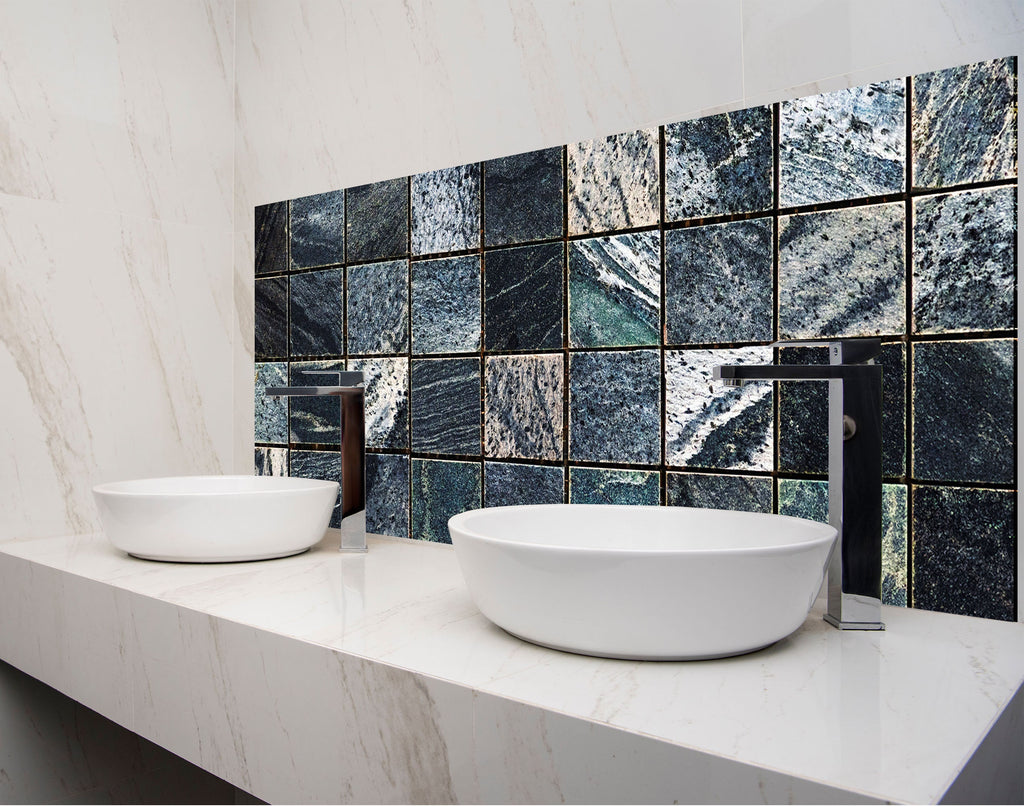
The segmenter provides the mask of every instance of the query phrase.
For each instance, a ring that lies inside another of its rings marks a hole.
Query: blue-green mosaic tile
[[[255,284],[255,339],[254,344],[256,360],[271,360],[277,358],[286,358],[288,354],[288,330],[287,325],[288,295],[288,277],[280,277],[265,279],[256,279]]]
[[[914,563],[913,606],[922,609],[1011,621],[1016,620],[1016,491],[918,486],[913,488],[913,541]]]
[[[316,479],[339,482],[339,491],[329,524],[330,528],[340,528],[342,503],[341,498],[342,465],[341,454],[337,452],[291,450],[289,460],[289,475],[293,477]]]
[[[780,109],[780,203],[782,207],[812,204],[902,192],[905,184],[905,130],[906,100],[905,83],[901,78],[864,86],[782,102]]]
[[[983,190],[930,196],[914,200],[914,256],[913,279],[914,330],[923,333],[946,333],[959,331],[1009,329],[1015,327],[1017,215],[1016,187],[1002,187]]]
[[[271,398],[264,395],[267,386],[287,386],[287,364],[282,363],[256,363],[255,368],[255,442],[284,443],[288,442],[288,411],[287,398]]]
[[[574,504],[613,504],[636,505],[658,505],[660,501],[660,476],[657,472],[570,467],[570,502]]]
[[[412,459],[412,538],[451,544],[447,523],[450,517],[461,512],[482,507],[482,493],[481,468],[479,463],[438,460]]]
[[[638,464],[656,464],[660,462],[661,376],[659,353],[651,349],[620,352],[576,353],[570,355],[570,390],[569,459],[576,461],[616,462]]]
[[[778,513],[784,515],[826,523],[829,521],[828,500],[828,486],[826,481],[803,480],[797,479],[778,479]]]
[[[412,241],[412,253],[417,255],[473,249],[480,247],[480,163],[476,163],[413,175],[410,180]]]
[[[770,346],[733,349],[665,351],[666,414],[666,463],[674,466],[716,469],[771,470],[773,462],[773,383],[753,383],[737,388],[726,387],[712,378],[713,366],[735,364],[769,364],[773,360]]]
[[[341,409],[340,398],[332,396],[298,396],[288,398],[290,410],[289,419],[289,441],[294,442],[339,445],[341,436]],[[289,386],[306,386],[329,385],[324,378],[314,375],[306,375],[304,371],[344,371],[345,361],[318,361],[316,362],[294,362],[289,365]]]
[[[409,537],[409,493],[410,487],[409,456],[401,455],[368,453],[366,457],[366,530],[371,533],[399,537]]]
[[[288,448],[256,447],[254,453],[254,475],[279,476],[288,476]]]
[[[486,462],[484,466],[484,502],[487,507],[502,506],[564,503],[564,469],[559,467],[527,465],[496,462]]]
[[[571,347],[624,346],[657,345],[659,337],[661,286],[660,239],[657,231],[573,241],[569,246],[569,341]]]
[[[414,359],[411,365],[412,449],[419,452],[466,455],[481,455],[480,398],[480,358],[459,358],[455,359]]]
[[[1010,57],[913,76],[912,82],[914,99],[912,129],[914,187],[943,187],[959,184],[1015,177],[1017,173],[1017,91],[1016,58]]]
[[[364,373],[366,442],[367,449],[408,449],[410,409],[409,396],[409,360],[403,357],[380,357],[349,360],[349,368],[353,371],[360,371]]]
[[[771,219],[757,219],[715,225],[692,227],[665,232],[666,340],[670,344],[771,341],[773,330],[773,240]]]
[[[666,125],[666,220],[678,220],[765,210],[771,208],[773,195],[772,110],[767,105]]]
[[[562,319],[565,251],[562,244],[555,243],[488,251],[485,256],[485,345],[487,350],[518,350],[557,349],[562,347]]]
[[[916,343],[913,348],[913,473],[915,478],[939,481],[1014,483],[1016,452],[1015,428],[1016,420],[1015,396],[1012,392],[1015,381],[1015,340],[996,340]]]
[[[480,257],[473,255],[412,262],[411,266],[411,309],[412,353],[425,353],[475,352],[479,350],[481,334],[481,282]]]
[[[352,263],[395,258],[408,255],[409,221],[409,179],[405,177],[347,189],[347,213],[346,220],[347,260]]]
[[[288,269],[288,202],[279,202],[255,207],[255,275],[276,272],[282,272]]]
[[[484,162],[484,242],[488,246],[522,243],[561,236],[563,229],[563,159],[561,148],[550,148]]]
[[[780,217],[779,250],[780,279],[779,298],[780,336],[786,339],[903,334],[906,329],[905,295],[906,287],[904,204],[896,203]]]
[[[485,449],[487,457],[561,460],[563,447],[563,428],[564,362],[561,354],[533,355],[489,356],[485,364]]]
[[[666,501],[669,506],[677,506],[735,510],[768,513],[772,512],[773,480],[768,477],[742,476],[689,473],[667,473]]]
[[[290,259],[292,268],[308,268],[338,264],[344,261],[345,206],[344,191],[340,190],[296,199],[290,201]]]
[[[344,352],[343,273],[342,269],[330,269],[294,275],[290,277],[290,347],[292,356],[340,355]]]
[[[348,353],[353,354],[382,353],[403,353],[408,351],[409,339],[408,325],[409,317],[408,289],[409,279],[409,263],[405,260],[348,267],[348,281],[347,311],[348,319]]]

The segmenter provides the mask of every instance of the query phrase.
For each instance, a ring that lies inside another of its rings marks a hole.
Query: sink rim
[[[293,493],[299,490],[320,489],[337,486],[338,482],[291,476],[267,476],[236,474],[225,475],[211,474],[201,474],[129,479],[99,483],[92,488],[94,494],[133,497],[149,496],[170,497],[201,496],[221,496],[255,494],[262,496],[272,494]],[[173,482],[205,482],[215,484],[223,482],[242,483],[255,479],[261,480],[248,489],[224,487],[224,489],[148,489],[149,486]]]

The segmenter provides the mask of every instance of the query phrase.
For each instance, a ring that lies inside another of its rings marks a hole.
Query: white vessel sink
[[[671,507],[555,504],[488,508],[463,512],[448,520],[452,541],[470,593],[484,616],[511,634],[537,644],[586,655],[647,660],[686,660],[722,657],[755,651],[782,639],[802,625],[818,593],[837,532],[831,526],[794,517],[733,511]]]
[[[304,551],[322,539],[337,499],[338,486],[336,482],[291,477],[251,476],[193,476],[125,481],[102,484],[93,488],[105,534],[115,547],[143,559],[185,562],[224,562],[278,558]]]

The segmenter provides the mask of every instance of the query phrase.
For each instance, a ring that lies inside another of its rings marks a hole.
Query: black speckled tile
[[[1014,388],[1016,340],[996,340],[916,343],[913,348],[913,473],[915,478],[924,480],[1014,483],[1016,448],[1015,430],[1016,416]]]
[[[667,473],[667,505],[676,506],[737,510],[768,513],[772,512],[773,480],[767,477],[677,473]]]
[[[255,275],[286,271],[288,267],[288,202],[279,202],[255,207]]]
[[[290,276],[290,344],[292,356],[341,355],[344,351],[343,274],[342,269],[329,269]]]
[[[1010,329],[1016,326],[1015,303],[1016,273],[1017,213],[1016,187],[1002,187],[983,190],[924,197],[914,200],[914,260],[913,275],[915,331],[923,333],[944,333],[974,330]]]
[[[712,379],[713,366],[732,364],[767,364],[773,362],[770,346],[732,349],[665,351],[666,414],[666,463],[674,466],[716,469],[772,470],[774,447],[773,424],[773,383],[753,383],[737,388],[730,388]]]
[[[564,470],[560,467],[526,465],[497,462],[486,462],[484,466],[484,502],[487,507],[502,506],[544,504],[557,504],[564,502]]]
[[[409,449],[409,422],[410,416],[408,359],[403,357],[383,357],[349,360],[349,369],[364,372],[366,441],[368,449]]]
[[[782,207],[812,204],[902,192],[905,185],[906,84],[902,78],[783,102],[780,108],[780,203]]]
[[[474,352],[479,350],[481,334],[481,282],[480,259],[476,254],[415,262],[411,264],[412,309],[411,313],[412,353],[437,353]]]
[[[668,344],[717,343],[771,340],[773,331],[773,239],[771,218],[671,230],[665,233],[666,267],[666,339]]]
[[[481,452],[480,395],[480,358],[459,358],[455,359],[413,359],[411,367],[412,436],[412,449],[419,452],[479,456]]]
[[[792,339],[905,333],[906,328],[905,297],[906,293],[905,218],[903,203],[896,203],[780,217],[779,252],[780,275],[779,302],[781,338]]]
[[[340,445],[340,425],[341,411],[339,398],[330,396],[288,397],[290,411],[289,418],[289,438],[291,442]],[[323,377],[303,374],[308,370],[319,371],[343,371],[346,365],[343,361],[309,361],[305,362],[294,362],[289,365],[289,385],[298,386],[308,386],[327,385]]]
[[[658,224],[659,214],[659,133],[657,129],[646,129],[568,145],[568,229],[570,236]]]
[[[619,352],[575,353],[570,355],[570,388],[569,459],[576,461],[617,462],[639,464],[656,464],[660,463],[661,373],[659,353],[651,349]]]
[[[288,413],[287,398],[269,398],[264,394],[267,386],[287,386],[287,363],[256,363],[255,368],[255,442],[286,444],[288,440]]]
[[[550,148],[484,162],[484,238],[486,246],[494,246],[527,242],[561,236],[563,229],[563,149]]]
[[[308,268],[339,264],[344,261],[345,207],[344,191],[340,190],[296,199],[290,201],[290,259],[292,268]]]
[[[557,349],[562,347],[562,318],[565,257],[564,245],[556,243],[489,251],[485,255],[485,345],[487,350],[516,350]]]
[[[772,110],[767,105],[666,125],[666,220],[678,220],[765,210],[771,208],[773,196]]]
[[[1010,57],[913,76],[913,102],[912,140],[915,187],[947,187],[951,185],[1013,177],[1017,175],[1017,89],[1016,58]]]
[[[412,538],[445,543],[452,543],[446,522],[455,514],[482,506],[482,485],[480,464],[475,462],[412,459]]]
[[[255,280],[255,339],[254,343],[256,360],[271,360],[277,358],[286,358],[288,354],[288,335],[287,320],[288,298],[288,277],[260,279]]]
[[[341,454],[337,452],[313,451],[305,451],[291,450],[289,460],[289,475],[295,477],[333,481],[341,483],[342,473],[342,467]],[[341,490],[339,485],[338,497],[329,524],[330,528],[340,528],[341,516]]]
[[[480,220],[481,214],[480,185],[481,167],[479,163],[417,174],[411,177],[411,201],[412,253],[416,255],[456,251],[480,248]]]
[[[660,501],[660,476],[657,472],[570,467],[570,502],[574,504],[613,504],[636,505],[658,505]]]
[[[485,367],[485,448],[487,457],[562,460],[563,430],[563,355],[557,354],[532,356],[526,355],[487,357]]]
[[[279,476],[288,476],[288,448],[256,447],[254,453],[254,475]]]
[[[403,537],[409,537],[409,493],[410,487],[409,456],[401,455],[368,453],[366,457],[366,493],[367,497],[366,528],[369,533]]]
[[[346,218],[347,260],[351,262],[361,262],[401,257],[408,254],[409,222],[409,178],[405,177],[347,189],[347,214]]]
[[[918,486],[913,488],[914,608],[1011,621],[1016,620],[1016,491],[1000,490]]]
[[[575,241],[569,244],[569,339],[571,347],[626,346],[657,345],[660,324],[661,277],[660,238],[657,232],[637,233]]]
[[[348,267],[348,281],[347,311],[348,319],[348,354],[391,353],[406,353],[409,348],[409,304],[408,300],[409,262],[403,260]]]

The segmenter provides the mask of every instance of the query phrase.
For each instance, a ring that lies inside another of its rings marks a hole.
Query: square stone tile
[[[340,528],[342,508],[341,494],[342,470],[341,452],[291,450],[289,460],[289,476],[339,482],[339,491],[329,524],[330,528]]]
[[[343,190],[330,192],[294,199],[290,202],[290,264],[292,268],[310,268],[344,263],[345,205],[345,195]]]
[[[409,264],[406,259],[347,267],[348,354],[385,354],[406,353],[409,347]]]
[[[340,445],[341,433],[341,409],[340,398],[331,396],[288,397],[289,415],[289,442],[294,443]],[[307,375],[305,371],[345,371],[345,361],[305,361],[289,363],[288,385],[298,386],[325,385],[324,378],[313,375]]]
[[[660,501],[660,474],[656,472],[576,467],[570,467],[570,503],[578,504],[658,505]]]
[[[778,514],[803,518],[824,523],[829,523],[828,498],[828,486],[827,481],[781,478],[777,480],[778,486]]]
[[[449,252],[480,248],[481,199],[480,195],[481,167],[478,163],[413,175],[411,179],[412,254],[416,255]]]
[[[366,532],[397,537],[409,537],[410,459],[405,455],[367,453],[366,458]]]
[[[288,476],[288,448],[255,447],[253,475]]]
[[[487,507],[541,504],[558,504],[564,502],[564,470],[560,467],[517,464],[501,462],[484,462],[484,503]]]
[[[264,360],[283,359],[288,357],[288,301],[289,289],[287,276],[255,280],[254,320],[254,344],[256,360]]]
[[[489,356],[485,364],[485,447],[487,456],[497,458],[526,458],[558,461],[563,457],[563,432],[564,360],[561,354]]]
[[[482,490],[481,467],[478,462],[412,459],[412,531],[411,538],[451,544],[447,523],[450,517],[461,512],[482,507]]]
[[[342,269],[328,269],[292,275],[290,279],[290,353],[292,357],[309,356],[343,355],[344,351],[344,321],[343,292],[344,278]]]
[[[255,419],[255,442],[287,444],[288,440],[288,398],[270,398],[265,395],[265,389],[269,386],[287,386],[287,364],[283,362],[257,363],[255,367],[255,391],[254,395]]]
[[[557,349],[562,347],[565,253],[564,245],[557,243],[488,251],[484,256],[485,312],[485,345],[487,350],[522,350]]]
[[[562,236],[564,221],[564,169],[562,148],[549,148],[484,162],[484,241],[487,246],[518,244]]]
[[[278,272],[285,272],[288,268],[288,203],[284,201],[255,207],[254,243],[255,247],[255,275]]]
[[[671,473],[667,473],[667,505],[771,513],[773,502],[773,480],[769,477],[707,474],[703,473]]]
[[[410,412],[409,393],[409,359],[402,357],[381,357],[377,358],[351,359],[348,367],[354,371],[360,371],[364,373],[366,442],[368,449],[408,449]]]
[[[414,359],[411,364],[412,448],[416,452],[481,456],[480,358],[458,358],[454,359]]]
[[[348,262],[378,261],[405,256],[409,253],[409,177],[404,177],[351,188],[346,191],[347,200],[346,233]]]
[[[479,350],[481,335],[481,281],[480,259],[476,254],[422,261],[415,261],[411,264],[412,318],[412,353],[443,353],[474,352]]]

